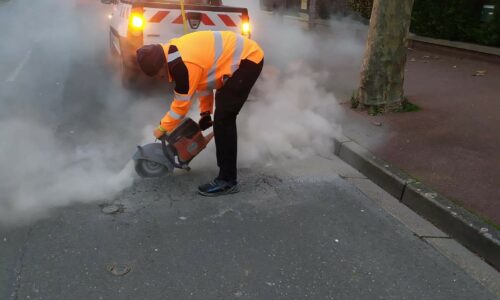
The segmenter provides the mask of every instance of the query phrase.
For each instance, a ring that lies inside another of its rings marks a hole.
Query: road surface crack
[[[18,300],[18,293],[21,287],[21,283],[22,273],[24,269],[24,260],[28,245],[28,243],[30,239],[33,227],[33,226],[30,225],[28,231],[26,235],[26,239],[21,249],[21,254],[18,261],[18,265],[15,271],[15,277],[14,290],[11,294],[11,295],[14,300]]]
[[[352,176],[340,174],[337,175],[340,177],[340,178],[345,180],[346,179],[363,179],[368,180],[368,178],[363,176]]]
[[[424,240],[425,239],[453,239],[449,236],[433,236],[419,235],[415,233],[413,234],[420,239]]]

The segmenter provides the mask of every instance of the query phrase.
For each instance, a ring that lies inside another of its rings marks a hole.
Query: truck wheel
[[[128,89],[134,89],[140,87],[140,75],[136,70],[132,68],[127,66],[122,59],[121,68],[121,79],[123,87],[127,88]]]

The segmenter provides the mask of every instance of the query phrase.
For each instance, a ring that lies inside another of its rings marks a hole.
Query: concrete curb
[[[417,180],[406,174],[397,168],[378,158],[366,149],[347,137],[339,135],[334,141],[336,155],[399,200],[404,204],[472,251],[476,253],[497,269],[500,270],[500,232],[471,213],[437,193]]]
[[[414,34],[410,34],[409,39],[413,41],[423,43],[436,45],[449,48],[461,49],[462,50],[469,51],[486,54],[494,56],[500,56],[500,48],[493,47],[476,44],[454,41],[418,36]]]

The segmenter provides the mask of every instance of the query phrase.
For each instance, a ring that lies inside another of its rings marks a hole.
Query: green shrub
[[[496,46],[500,46],[498,36],[500,29],[499,23],[500,17],[500,0],[492,1],[496,9],[493,21],[488,23],[481,22],[481,17],[482,7],[489,1],[471,0],[442,0],[438,1],[432,0],[415,0],[412,16],[411,32],[419,35],[457,41],[461,41]]]
[[[351,8],[365,19],[370,19],[373,5],[373,0],[348,0],[348,3]]]
[[[461,41],[486,45],[500,47],[500,0],[415,0],[413,9],[411,26],[410,31],[418,35],[449,40],[456,41]],[[365,18],[370,19],[373,0],[348,0],[351,8]],[[485,23],[481,21],[482,6],[486,4],[491,4],[495,5],[494,19],[491,22]]]

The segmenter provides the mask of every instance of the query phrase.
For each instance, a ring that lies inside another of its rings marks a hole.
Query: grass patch
[[[376,116],[383,113],[385,110],[384,106],[369,106],[368,109],[368,114],[371,116]]]
[[[405,113],[406,112],[416,112],[422,110],[419,106],[415,104],[410,102],[407,97],[404,97],[401,103],[396,102],[396,103],[385,104],[375,105],[367,105],[360,102],[356,92],[353,93],[350,99],[350,105],[352,109],[357,109],[361,104],[362,110],[366,110],[368,114],[372,116],[381,115],[387,112]]]
[[[479,216],[484,222],[490,225],[497,230],[500,230],[500,225],[498,225],[489,219],[481,216]]]
[[[355,92],[354,91],[350,99],[351,108],[353,109],[357,109],[359,105],[359,101]]]
[[[409,112],[416,112],[421,110],[421,108],[417,105],[413,103],[412,103],[405,97],[401,104],[401,107],[398,108],[393,111],[396,112],[402,112],[400,113]]]

